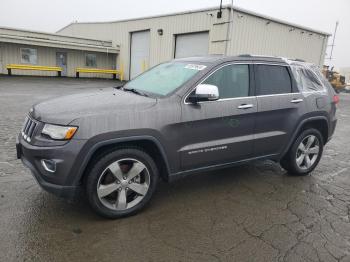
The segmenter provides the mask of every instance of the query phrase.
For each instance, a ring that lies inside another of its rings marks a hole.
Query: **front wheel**
[[[306,175],[313,171],[316,167],[319,162],[323,152],[323,146],[324,144],[322,136],[318,130],[314,129],[307,129],[299,135],[286,155],[281,161],[281,166],[288,171],[289,174],[294,175]]]
[[[86,185],[86,191],[90,206],[99,214],[108,218],[117,218],[131,215],[136,213],[142,209],[149,201],[155,190],[158,179],[158,170],[152,158],[146,153],[140,149],[132,148],[123,148],[110,153],[98,160],[88,175]]]

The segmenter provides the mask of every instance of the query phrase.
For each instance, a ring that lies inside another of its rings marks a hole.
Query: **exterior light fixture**
[[[163,29],[158,29],[157,31],[158,35],[163,35]]]
[[[217,19],[223,18],[222,17],[222,0],[220,0],[220,4],[219,11],[217,13]]]

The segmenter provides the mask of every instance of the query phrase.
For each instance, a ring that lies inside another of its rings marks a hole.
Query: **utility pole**
[[[336,24],[333,36],[333,38],[331,47],[331,51],[329,59],[331,61],[333,57],[333,52],[335,44],[335,40],[338,27],[339,23],[339,21],[337,21]]]

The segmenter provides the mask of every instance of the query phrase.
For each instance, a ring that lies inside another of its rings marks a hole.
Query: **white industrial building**
[[[68,76],[73,77],[76,75],[75,70],[78,67],[82,67],[91,65],[106,68],[116,68],[116,56],[119,52],[119,46],[112,46],[112,41],[105,41],[89,39],[78,37],[64,36],[53,34],[8,28],[0,28],[0,74],[7,74],[7,65],[12,64],[16,64],[42,66],[57,66],[62,67],[62,76]],[[55,75],[55,72],[45,71],[21,70],[15,70],[12,74],[31,75],[41,75],[46,76]],[[99,77],[104,75],[93,74],[94,77]]]
[[[219,7],[157,16],[117,21],[105,22],[71,23],[54,34],[49,35],[53,38],[57,37],[57,45],[55,51],[42,51],[42,59],[38,53],[37,63],[45,62],[54,65],[58,65],[56,57],[61,50],[71,50],[72,55],[81,51],[80,55],[75,58],[81,62],[75,62],[74,58],[67,58],[67,76],[75,76],[74,67],[93,67],[109,69],[123,69],[124,79],[131,79],[148,68],[160,63],[174,58],[212,54],[236,55],[241,54],[268,55],[302,59],[319,65],[323,65],[329,34],[269,17],[231,6],[224,6],[222,10],[221,18],[218,18]],[[22,45],[36,46],[29,41],[25,43],[12,42],[18,46],[10,53],[6,54],[10,41],[4,43],[0,30],[0,67],[0,73],[6,73],[6,63],[12,63]],[[96,56],[101,55],[100,60],[89,64],[87,59],[93,60],[88,54],[90,50],[85,49],[90,45],[94,46]],[[83,46],[74,49],[69,46],[60,46],[66,42],[77,42]]]

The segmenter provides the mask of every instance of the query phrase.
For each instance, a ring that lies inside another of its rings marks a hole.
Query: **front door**
[[[305,102],[302,95],[293,83],[290,70],[287,66],[279,65],[265,65],[261,64],[255,66],[256,93],[258,104],[258,110],[256,124],[256,136],[254,148],[254,154],[257,156],[262,156],[279,155],[285,147],[290,141],[291,136],[295,129],[305,109]]]
[[[67,53],[63,52],[57,52],[56,55],[56,64],[57,66],[62,68],[61,76],[62,75],[63,76],[67,76]]]
[[[182,107],[182,116],[181,145],[179,151],[183,170],[193,169],[213,165],[233,162],[249,158],[251,157],[253,150],[254,127],[257,108],[257,102],[255,97],[251,96],[250,77],[251,67],[248,65],[229,64],[218,69],[202,82],[204,84],[211,84],[217,86],[219,90],[219,100],[215,101],[202,102],[195,104],[191,104],[186,100]]]

